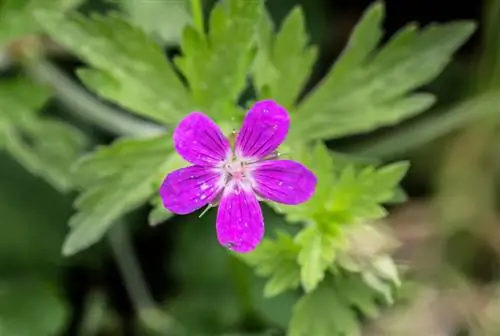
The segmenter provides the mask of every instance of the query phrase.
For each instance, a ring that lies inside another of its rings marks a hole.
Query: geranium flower
[[[247,114],[233,146],[213,121],[203,113],[194,112],[185,117],[174,131],[173,139],[176,150],[182,157],[194,165],[174,171],[167,175],[160,188],[160,194],[165,208],[176,214],[187,214],[206,206],[219,205],[216,223],[217,236],[220,243],[231,250],[241,253],[251,252],[258,245],[264,234],[264,220],[259,200],[269,200],[284,204],[295,205],[306,201],[313,195],[317,181],[315,175],[303,165],[295,161],[279,159],[278,146],[285,140],[290,124],[289,114],[285,109],[273,101],[267,100],[256,103]]]

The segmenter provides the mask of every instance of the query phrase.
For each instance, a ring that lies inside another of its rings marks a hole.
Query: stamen
[[[235,144],[237,135],[238,135],[238,133],[236,129],[233,129],[229,137],[230,146],[234,149]]]
[[[215,207],[211,204],[208,204],[207,206],[198,217],[201,218],[206,212],[213,207]]]

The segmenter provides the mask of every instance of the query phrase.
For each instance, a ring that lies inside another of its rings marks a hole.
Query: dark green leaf
[[[45,335],[56,335],[61,333],[67,322],[68,312],[66,305],[50,285],[36,281],[10,278],[12,279],[3,279],[0,283],[0,335],[7,335],[26,336]]]

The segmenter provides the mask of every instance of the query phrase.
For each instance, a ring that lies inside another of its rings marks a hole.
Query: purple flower
[[[265,199],[284,204],[294,205],[307,201],[314,193],[317,181],[315,175],[300,163],[289,160],[278,160],[279,155],[276,151],[287,135],[290,123],[288,112],[274,101],[267,100],[256,103],[249,111],[237,136],[233,148],[218,126],[207,116],[199,112],[193,112],[180,122],[173,135],[174,144],[178,154],[194,165],[171,172],[165,179],[160,189],[160,195],[166,208],[176,214],[187,214],[207,205],[219,204],[216,225],[218,240],[223,246],[240,253],[250,252],[258,245],[264,235],[264,222],[259,200]]]

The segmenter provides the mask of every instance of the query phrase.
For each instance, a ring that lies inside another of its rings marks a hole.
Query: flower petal
[[[264,234],[264,222],[261,208],[257,199],[252,190],[243,188],[236,183],[232,182],[226,188],[222,197],[218,211],[216,226],[218,239],[221,244],[234,251],[241,253],[246,253],[252,251],[260,242]]]
[[[246,116],[241,129],[237,137],[235,147],[238,156],[257,159],[262,158],[270,154],[277,149],[279,145],[283,142],[288,132],[290,122],[289,113],[282,107],[271,100],[266,100],[255,103]]]
[[[229,141],[223,134],[217,124],[204,114],[199,112],[193,112],[183,119],[174,131],[173,138],[176,150],[185,160],[197,165],[215,165],[224,160],[231,151]]]
[[[253,179],[255,191],[261,196],[265,198],[279,203],[292,205],[299,204],[306,201],[314,194],[317,181],[316,177],[308,168],[297,162],[289,160],[269,160],[253,164],[249,167],[252,167],[251,175]]]
[[[206,205],[215,199],[222,189],[224,181],[224,177],[212,168],[200,166],[191,166],[176,170],[167,175],[160,188],[160,194],[164,206],[170,211],[176,214],[188,214]]]

